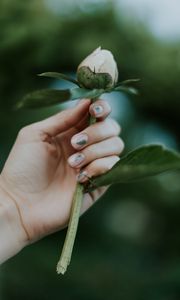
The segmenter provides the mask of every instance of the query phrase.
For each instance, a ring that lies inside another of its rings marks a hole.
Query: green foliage
[[[180,169],[180,154],[165,148],[160,145],[147,145],[134,150],[129,153],[118,162],[114,165],[112,169],[103,175],[99,176],[94,179],[92,179],[89,185],[86,190],[89,191],[94,190],[96,187],[103,186],[115,183],[127,183],[132,181],[136,181],[154,175],[171,170],[175,170]]]
[[[95,98],[100,97],[100,95],[104,92],[106,92],[102,89],[96,89],[90,90],[82,88],[73,88],[75,89],[71,89],[71,99],[74,100],[80,98],[78,99],[89,98]]]
[[[138,93],[137,89],[128,85],[133,83],[139,81],[138,79],[130,79],[117,84],[115,87],[100,89],[92,88],[94,89],[86,89],[82,87],[63,90],[47,89],[40,90],[32,92],[24,96],[24,98],[15,105],[15,109],[24,108],[40,108],[58,104],[65,102],[69,100],[73,100],[87,98],[95,98],[99,97],[104,93],[109,93],[114,91],[118,92],[118,91],[134,95],[137,95]],[[59,80],[63,80],[62,79],[75,84],[80,85],[79,82],[64,74],[55,72],[46,72],[40,74],[38,76],[55,78]],[[93,81],[94,83],[94,78]]]
[[[29,94],[25,96],[21,102],[18,102],[16,106],[15,106],[17,109],[22,108],[40,108],[44,107],[58,104],[65,101],[70,100],[71,94],[69,89],[65,90],[60,90],[44,89],[42,90],[36,91]]]
[[[26,95],[21,101],[16,104],[16,109],[25,108],[41,108],[59,104],[66,101],[87,98],[92,98],[99,97],[104,91],[105,90],[99,89],[89,90],[81,88],[74,88],[72,89],[60,90],[50,89],[46,89],[35,91]]]
[[[164,172],[164,171],[176,169],[180,168],[180,155],[164,149],[160,146],[154,145],[139,148],[129,154],[119,162],[108,172],[104,175],[94,179],[95,180],[90,180],[90,184],[86,189],[85,185],[85,192],[90,192],[98,187],[110,185],[119,182],[127,182],[143,178]],[[137,90],[127,85],[130,83],[138,81],[136,80],[128,80],[124,81],[124,85],[122,84],[108,88],[108,84],[104,85],[106,81],[104,75],[110,75],[102,73],[97,75],[101,77],[96,77],[96,74],[92,72],[92,76],[86,72],[91,70],[88,68],[81,73],[81,67],[77,77],[79,83],[84,85],[91,89],[78,88],[66,90],[49,90],[37,91],[25,97],[25,99],[16,107],[37,107],[46,106],[64,101],[85,98],[90,98],[94,100],[105,92],[120,91],[137,94]],[[82,184],[77,183],[73,198],[73,205],[71,211],[66,238],[64,244],[60,258],[57,265],[57,273],[64,275],[71,260],[72,253],[77,231],[77,229],[83,197],[84,188]],[[67,76],[62,74],[51,72],[41,74],[43,75],[53,77],[60,79],[65,79],[69,81]],[[97,121],[91,116],[90,117],[89,125]],[[100,86],[104,87],[104,89],[94,89]]]
[[[136,78],[134,79],[130,79],[124,80],[120,82],[118,82],[115,86],[117,87],[123,85],[127,86],[126,85],[128,86],[131,85],[140,81],[140,79]]]
[[[130,94],[131,95],[138,95],[138,93],[137,89],[133,87],[129,87],[121,85],[120,86],[116,86],[114,89],[114,91],[118,91]]]
[[[114,91],[118,91],[130,94],[131,95],[137,95],[139,94],[137,88],[136,89],[133,85],[141,80],[139,79],[130,79],[126,80],[119,82],[115,85]]]
[[[65,80],[73,83],[79,86],[79,85],[78,81],[64,74],[56,72],[43,72],[45,73],[37,74],[42,77],[46,77],[55,78],[61,80]]]
[[[64,16],[51,13],[44,5],[45,1],[6,0],[0,2],[0,20],[1,24],[0,37],[0,95],[0,138],[1,168],[5,161],[19,129],[23,126],[46,117],[59,111],[60,107],[29,111],[12,111],[11,107],[29,91],[47,87],[47,84],[54,84],[53,80],[37,78],[36,74],[49,70],[72,72],[83,58],[100,44],[113,52],[119,66],[120,80],[137,76],[142,80],[136,84],[141,94],[130,102],[131,97],[123,99],[119,96],[117,103],[119,115],[115,115],[122,126],[122,133],[127,151],[146,142],[152,141],[164,142],[173,148],[179,149],[180,128],[179,117],[180,108],[179,69],[179,41],[168,42],[155,39],[145,26],[127,18],[123,10],[117,9],[111,1],[102,1],[102,8],[98,11],[93,10],[95,4],[91,4],[92,12],[81,9],[77,1],[58,1],[71,6]],[[2,300],[20,299],[77,299],[104,300],[108,299],[141,300],[174,300],[180,298],[180,262],[179,258],[180,248],[180,220],[179,216],[180,200],[179,172],[170,172],[144,181],[113,185],[100,202],[81,219],[78,238],[70,271],[63,280],[59,280],[54,272],[54,268],[59,250],[59,238],[64,239],[64,232],[59,232],[27,248],[1,267],[1,279],[0,296]],[[144,211],[142,224],[139,209]],[[154,131],[149,130],[154,125]]]

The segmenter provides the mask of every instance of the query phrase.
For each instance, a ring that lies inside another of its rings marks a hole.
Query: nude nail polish
[[[87,143],[88,139],[88,138],[87,134],[83,133],[83,134],[76,135],[72,137],[72,141],[71,139],[72,144],[76,145],[80,147],[85,145]]]
[[[85,158],[84,154],[82,153],[77,153],[75,154],[74,154],[68,158],[68,160],[69,164],[73,167],[78,166],[81,162],[82,164],[82,162]]]
[[[102,115],[103,111],[103,107],[100,105],[94,105],[93,108],[94,113],[97,117],[98,116]]]
[[[85,171],[80,171],[80,172],[77,176],[76,178],[78,182],[83,182],[87,177],[87,172]]]

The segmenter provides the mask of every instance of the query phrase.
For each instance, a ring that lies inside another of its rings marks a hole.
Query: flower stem
[[[90,115],[89,116],[89,125],[91,125],[95,123],[96,123],[96,118],[94,116]],[[91,101],[91,103],[93,103],[98,99],[96,98],[92,98]]]
[[[71,258],[74,244],[78,226],[80,213],[82,203],[84,186],[82,185],[84,184],[77,183],[75,192],[73,196],[72,208],[71,209],[70,218],[67,232],[60,259],[58,262],[57,267],[57,273],[59,274],[63,274],[66,272],[67,268],[70,263]],[[89,125],[93,124],[96,122],[96,118],[90,115],[89,116]],[[97,98],[93,98],[92,100],[91,98],[91,102],[95,102]]]
[[[66,237],[60,259],[57,265],[57,273],[60,274],[64,274],[70,262],[74,243],[76,235],[78,224],[83,196],[83,185],[79,183],[77,183],[75,193],[74,192],[72,207],[70,217],[67,234]]]

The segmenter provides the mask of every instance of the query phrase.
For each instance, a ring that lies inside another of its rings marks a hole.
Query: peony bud
[[[84,59],[78,67],[77,72],[77,78],[79,83],[84,87],[88,89],[103,89],[110,88],[114,86],[118,79],[118,72],[117,65],[111,52],[100,47],[99,47],[88,56]]]

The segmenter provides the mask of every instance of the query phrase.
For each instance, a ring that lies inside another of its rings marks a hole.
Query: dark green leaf
[[[116,87],[112,90],[117,91],[118,91],[134,95],[138,95],[138,93],[137,89],[133,87],[130,87],[126,86],[128,87],[124,86],[118,86]]]
[[[101,89],[87,90],[89,89],[78,88],[74,88],[72,89],[60,90],[48,89],[44,89],[32,92],[33,93],[28,94],[18,103],[17,104],[15,108],[18,109],[25,107],[23,108],[40,108],[58,104],[62,103],[66,101],[71,100],[86,98],[95,98],[100,96],[100,95],[105,91]]]
[[[71,98],[72,100],[86,98],[96,98],[98,97],[106,91],[102,89],[95,89],[91,90],[80,88],[73,88],[75,89],[71,89]]]
[[[141,80],[137,78],[135,79],[131,79],[125,80],[121,82],[119,82],[116,84],[116,88],[117,86],[128,85],[132,85],[132,84],[140,81]]]
[[[69,89],[65,90],[57,90],[47,89],[43,89],[41,90],[35,91],[31,93],[26,95],[22,100],[22,101],[17,104],[16,107],[17,109],[22,108],[39,108],[57,104],[71,99],[71,93]]]
[[[78,81],[64,74],[56,72],[43,72],[45,73],[38,74],[38,76],[45,77],[55,78],[61,80],[65,80],[73,83],[79,86],[79,85]]]
[[[97,187],[111,184],[121,182],[119,183],[124,183],[137,180],[171,170],[180,169],[180,154],[174,151],[167,149],[160,145],[147,145],[136,149],[128,154],[115,164],[112,169],[105,174],[92,179],[87,188],[87,191],[93,190]]]

